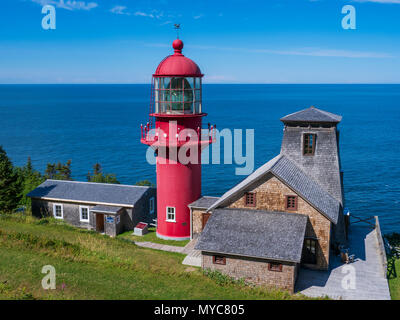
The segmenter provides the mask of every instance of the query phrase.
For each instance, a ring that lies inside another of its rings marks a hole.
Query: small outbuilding
[[[115,236],[124,231],[133,230],[137,223],[142,221],[149,222],[156,217],[155,199],[156,195],[156,189],[151,187],[114,184],[56,180],[49,179],[28,194],[32,201],[32,214],[38,218],[49,216],[65,221],[72,225],[79,227],[97,231],[111,236]]]

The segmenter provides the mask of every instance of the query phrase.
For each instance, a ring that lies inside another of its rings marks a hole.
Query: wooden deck
[[[355,254],[356,262],[347,265],[342,263],[339,257],[331,256],[331,266],[329,271],[316,271],[304,269],[300,270],[298,279],[296,285],[296,291],[312,297],[327,296],[334,299],[355,300],[391,300],[387,279],[383,275],[383,269],[376,232],[370,226],[358,225],[352,225],[349,237],[349,242],[350,254]],[[349,279],[349,274],[354,271],[355,278],[354,289],[346,285],[346,279]]]

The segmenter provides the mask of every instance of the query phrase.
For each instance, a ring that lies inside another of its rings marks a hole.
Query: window
[[[175,207],[166,207],[166,221],[172,222],[176,222],[175,211]]]
[[[80,221],[85,222],[89,222],[89,207],[83,206],[81,206],[79,207],[80,211]]]
[[[154,197],[151,197],[149,201],[149,206],[150,214],[153,214],[154,212]]]
[[[304,245],[304,251],[303,262],[307,264],[316,264],[317,260],[317,253],[316,255],[317,249],[317,240],[315,239],[307,239],[306,237]]]
[[[220,256],[216,255],[217,256],[213,256],[213,264],[215,264],[226,265],[226,258],[224,256]]]
[[[268,266],[268,270],[271,271],[278,272],[282,272],[282,264],[278,263],[269,263]]]
[[[63,205],[61,204],[53,204],[53,214],[56,219],[63,219]]]
[[[154,77],[155,93],[155,109],[156,113],[181,114],[186,114],[201,113],[201,78],[195,77]]]
[[[248,206],[255,207],[256,205],[256,193],[246,193],[245,196],[245,205]]]
[[[304,134],[303,139],[303,155],[314,155],[315,151],[316,139],[316,134]]]
[[[298,197],[296,196],[286,196],[286,209],[289,210],[297,210],[297,202]]]

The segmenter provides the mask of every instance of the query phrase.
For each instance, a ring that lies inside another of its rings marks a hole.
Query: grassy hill
[[[181,265],[184,255],[141,248],[122,238],[111,238],[89,231],[75,228],[53,219],[38,220],[30,216],[12,215],[0,215],[0,299],[305,299],[303,295],[291,295],[286,292],[253,287],[230,281],[223,277],[207,277],[200,269]],[[43,265],[55,266],[57,286],[56,290],[43,290],[40,284],[44,276],[41,272]]]
[[[389,278],[388,283],[389,281],[389,287],[392,300],[400,300],[400,261],[398,258],[395,263],[395,266],[397,275],[398,276]]]

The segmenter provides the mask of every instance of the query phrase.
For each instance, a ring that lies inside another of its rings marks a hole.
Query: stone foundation
[[[217,270],[224,274],[237,279],[243,279],[246,281],[257,285],[283,289],[293,293],[297,275],[297,263],[278,262],[282,264],[282,271],[273,271],[269,270],[268,265],[271,262],[278,263],[275,261],[270,261],[261,259],[233,256],[225,256],[226,265],[214,264],[213,261],[213,254],[204,252],[202,254],[202,268],[205,269]]]

